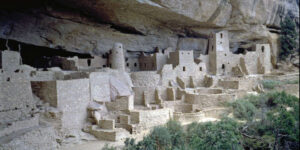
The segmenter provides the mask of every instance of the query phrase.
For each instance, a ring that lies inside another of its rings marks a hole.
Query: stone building
[[[109,61],[109,68],[110,66],[113,70],[114,69],[125,71],[125,60],[123,46],[121,43],[115,43],[111,51],[110,50]]]
[[[63,144],[80,139],[86,139],[86,135],[93,135],[99,140],[118,141],[128,137],[132,134],[138,134],[155,126],[165,124],[170,118],[187,123],[198,121],[204,118],[210,117],[218,119],[225,110],[222,106],[224,102],[228,102],[245,95],[249,92],[257,92],[259,82],[264,75],[248,76],[252,74],[265,74],[272,71],[270,57],[270,47],[267,43],[254,45],[252,51],[248,51],[244,54],[235,54],[230,51],[227,30],[210,35],[208,55],[200,55],[199,59],[195,60],[193,50],[179,50],[173,51],[169,48],[164,50],[156,49],[155,53],[147,56],[143,55],[138,58],[125,58],[122,44],[118,43],[114,44],[108,59],[97,56],[93,58],[74,58],[56,57],[58,63],[62,69],[56,68],[46,68],[47,71],[26,66],[20,64],[20,55],[16,52],[6,51],[2,52],[2,65],[3,69],[0,73],[0,107],[0,124],[4,126],[0,133],[0,147],[5,136],[15,136],[15,133],[23,132],[24,128],[39,127],[39,119],[50,124],[54,129],[42,129],[41,137],[50,137],[54,140],[38,141],[38,144],[56,143]],[[35,115],[38,108],[45,104],[45,108],[40,113],[42,117]],[[37,99],[41,104],[37,105],[33,99]],[[19,139],[15,138],[11,143],[17,143]],[[129,68],[132,72],[124,71]]]
[[[143,71],[157,71],[162,69],[163,65],[167,64],[168,62],[169,57],[170,53],[173,50],[170,48],[166,48],[168,49],[161,50],[157,48],[156,49],[154,54],[147,55],[146,56],[144,52],[139,58],[139,62],[140,70]]]
[[[252,51],[246,51],[245,54],[235,54],[229,50],[229,46],[228,31],[221,31],[210,35],[209,43],[208,60],[203,56],[203,60],[206,60],[207,66],[210,74],[217,75],[224,75],[228,76],[233,75],[237,72],[241,72],[243,74],[262,74],[271,72],[272,64],[271,66],[270,45],[268,44],[259,44],[255,45]]]
[[[2,70],[4,71],[13,72],[17,70],[21,64],[21,57],[19,52],[18,52],[7,50],[3,51],[1,53],[2,60],[1,58],[2,64],[1,62]]]
[[[128,58],[124,61],[126,61],[126,67],[130,69],[129,70],[133,72],[134,71],[139,71],[140,69],[139,58]]]

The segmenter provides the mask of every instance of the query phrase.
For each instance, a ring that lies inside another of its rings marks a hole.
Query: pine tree
[[[285,59],[287,56],[291,54],[296,50],[297,46],[297,42],[296,42],[298,34],[297,33],[296,29],[296,25],[294,21],[288,16],[286,16],[284,20],[285,21],[282,21],[280,25],[281,25],[281,29],[280,44],[281,44],[280,57],[281,59]]]

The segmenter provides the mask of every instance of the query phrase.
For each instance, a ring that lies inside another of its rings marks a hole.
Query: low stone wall
[[[173,110],[168,108],[163,108],[165,109],[147,110],[136,110],[131,112],[130,115],[131,119],[131,123],[138,123],[138,125],[145,129],[147,129],[156,126],[165,124],[169,120],[172,118],[173,118]]]
[[[203,113],[201,112],[197,112],[193,113],[174,113],[174,120],[184,123],[189,123],[196,122],[204,118],[205,117]]]
[[[159,84],[160,79],[160,75],[155,72],[157,71],[143,71],[141,72],[137,72],[131,73],[131,75],[133,86],[137,87],[141,87],[156,86]]]
[[[233,94],[189,94],[187,93],[185,98],[185,102],[189,104],[196,104],[194,108],[203,108],[216,106],[223,105],[224,102],[227,102],[234,99],[235,97],[235,95]]]
[[[29,112],[33,109],[35,104],[33,100],[32,90],[29,81],[17,81],[13,82],[9,81],[0,81],[0,124],[2,123],[16,121],[26,117],[30,116]]]
[[[145,105],[145,100],[147,100],[147,103],[155,103],[155,91],[156,87],[133,87],[133,90],[135,94],[134,97],[134,104],[137,105]]]
[[[116,101],[110,102],[106,102],[107,109],[110,111],[117,111],[126,110],[130,110],[134,109],[134,96],[133,95],[124,97],[126,96],[118,98],[117,97]]]
[[[225,89],[239,89],[239,81],[223,81],[219,80],[218,83],[219,86]]]

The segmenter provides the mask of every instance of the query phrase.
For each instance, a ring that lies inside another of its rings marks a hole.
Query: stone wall
[[[30,112],[34,105],[35,104],[33,100],[32,90],[29,81],[16,81],[14,82],[0,81],[0,122],[4,123],[5,122],[10,122],[22,119],[27,117],[30,116]]]

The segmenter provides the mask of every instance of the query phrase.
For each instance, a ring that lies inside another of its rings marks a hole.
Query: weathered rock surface
[[[215,30],[230,30],[230,34],[231,48],[235,51],[238,47],[249,48],[252,42],[268,42],[274,45],[274,40],[270,34],[270,30],[278,32],[280,21],[290,10],[299,26],[299,6],[297,0],[200,0],[186,0],[184,1],[176,0],[91,0],[87,1],[69,0],[55,0],[55,2],[44,1],[37,4],[38,8],[28,7],[24,10],[8,9],[2,9],[0,12],[0,39],[10,39],[29,44],[76,52],[85,53],[98,54],[107,52],[111,47],[114,42],[120,42],[124,44],[124,49],[132,51],[152,51],[155,47],[164,48],[171,47],[175,48],[194,49],[201,51],[206,50],[207,37],[208,33]],[[203,47],[197,46],[203,42]]]

